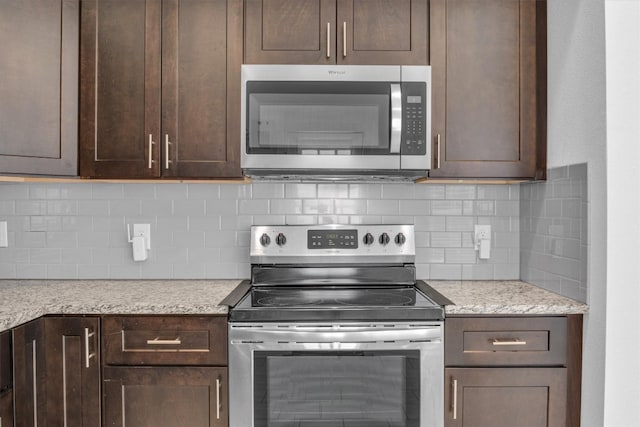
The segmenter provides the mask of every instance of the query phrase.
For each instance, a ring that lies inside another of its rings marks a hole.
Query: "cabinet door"
[[[0,394],[0,427],[4,426],[9,427],[13,426],[13,396],[11,391],[7,391]]]
[[[560,427],[565,425],[566,401],[566,368],[446,368],[445,373],[445,426],[504,427],[516,427],[520,426],[535,427]]]
[[[337,53],[338,63],[351,64],[428,65],[428,11],[427,0],[337,0],[337,34],[338,44]]]
[[[99,319],[90,317],[44,317],[46,352],[46,372],[47,426],[100,426],[100,386],[99,335]]]
[[[103,372],[104,412],[104,425],[112,427],[134,426],[141,427],[161,426],[166,427],[220,427],[228,425],[227,383],[227,368],[195,367],[105,367]]]
[[[80,175],[90,177],[122,178],[159,176],[160,166],[160,92],[161,0],[139,0],[127,1],[83,0],[81,15],[81,42],[80,161]]]
[[[535,0],[432,0],[430,12],[430,50],[433,80],[432,103],[432,129],[434,161],[431,177],[545,178],[546,124],[546,2]]]
[[[0,334],[0,393],[1,393],[12,388],[13,381],[12,370],[12,349],[11,332],[7,331]]]
[[[267,64],[271,63],[290,64],[336,64],[336,0],[245,0],[245,63]]]
[[[43,320],[39,319],[13,329],[14,397],[15,403],[14,414],[16,427],[47,426],[46,410],[45,387],[46,380],[44,351],[45,345]]]
[[[162,51],[162,176],[197,177],[242,177],[239,163],[240,151],[240,65],[242,61],[242,0],[165,0],[163,4]]]
[[[79,0],[2,0],[0,4],[0,77],[0,173],[14,173],[60,175],[77,175],[78,87]]]

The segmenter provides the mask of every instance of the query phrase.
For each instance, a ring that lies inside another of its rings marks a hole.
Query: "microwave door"
[[[391,107],[390,105],[391,117],[390,142],[390,147],[389,152],[393,154],[400,154],[402,131],[402,99],[401,84],[390,84],[390,90],[391,92],[390,97]]]

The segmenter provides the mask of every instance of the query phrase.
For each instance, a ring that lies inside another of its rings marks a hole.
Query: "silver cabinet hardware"
[[[221,387],[222,383],[220,378],[217,378],[216,381],[216,419],[220,420],[221,402],[220,395]]]
[[[453,379],[452,380],[453,394],[452,405],[453,419],[456,420],[457,418],[457,390],[458,384],[457,380]]]
[[[437,159],[436,163],[436,167],[438,170],[441,166],[441,136],[439,133],[437,134],[436,145]]]
[[[331,39],[330,35],[331,27],[330,22],[327,22],[326,48],[326,57],[329,58],[330,58],[330,41]]]
[[[153,146],[155,143],[152,138],[152,134],[149,134],[148,141],[148,168],[151,169],[152,165],[155,161],[153,159]]]
[[[161,339],[157,337],[153,339],[150,339],[146,341],[147,345],[180,345],[182,340],[178,337],[174,339]]]
[[[170,159],[170,156],[169,147],[171,144],[168,134],[165,134],[165,169],[169,169],[169,164],[172,163]]]
[[[347,30],[347,23],[345,22],[343,22],[343,57],[345,57],[346,59],[347,53],[347,38],[346,34]]]
[[[95,334],[95,332],[89,332],[89,328],[84,328],[85,353],[85,367],[88,368],[90,367],[90,360],[91,358],[96,356],[96,353],[91,353],[90,350],[90,337],[93,337]]]
[[[528,343],[525,341],[523,341],[518,338],[512,339],[501,339],[497,338],[491,340],[493,346],[502,346],[521,345],[525,345]]]
[[[32,340],[32,369],[33,377],[32,381],[33,393],[33,426],[37,427],[38,423],[37,422],[37,410],[38,406],[37,397],[37,345],[36,340]]]

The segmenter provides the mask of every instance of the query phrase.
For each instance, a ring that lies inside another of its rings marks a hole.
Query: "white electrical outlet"
[[[479,251],[478,255],[480,259],[489,259],[491,250],[491,225],[475,225],[474,230],[474,244],[475,250]]]
[[[0,221],[0,247],[8,247],[8,236],[7,225],[7,221]]]
[[[491,237],[491,226],[489,225],[475,225],[475,241],[477,242],[480,240],[489,239],[490,241]]]

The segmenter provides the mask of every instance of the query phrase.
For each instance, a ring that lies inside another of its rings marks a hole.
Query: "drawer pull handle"
[[[148,345],[181,345],[181,340],[179,337],[175,339],[161,339],[157,337],[153,339],[150,339],[146,341]]]
[[[521,345],[525,345],[528,343],[525,341],[523,341],[517,338],[513,339],[500,339],[496,338],[491,340],[492,341],[492,345],[497,346],[502,346]]]

